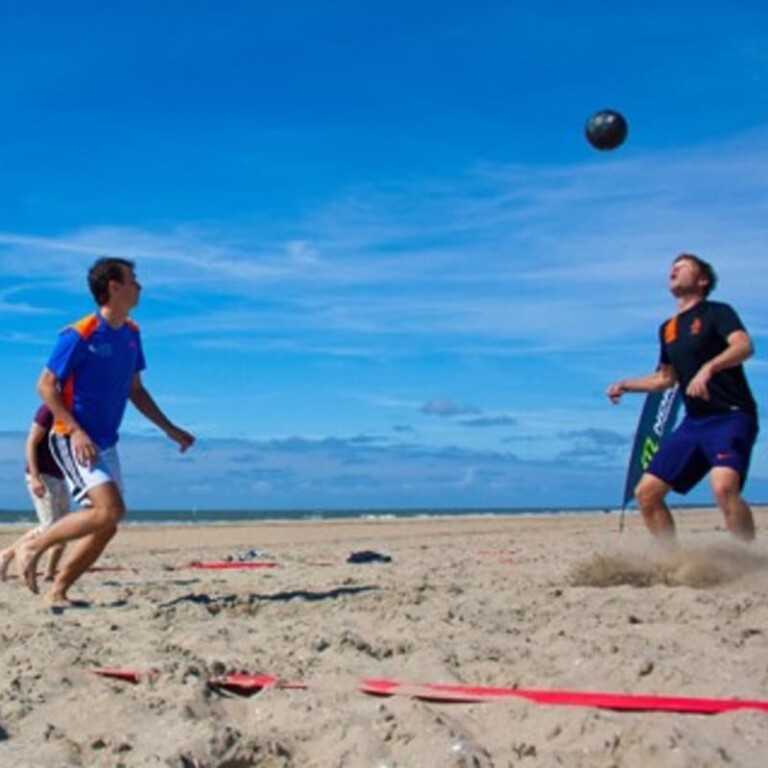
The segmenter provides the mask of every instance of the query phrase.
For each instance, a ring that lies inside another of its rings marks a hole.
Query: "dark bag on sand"
[[[382,554],[371,550],[364,550],[351,553],[347,559],[347,563],[356,563],[391,562],[392,560],[391,556]]]

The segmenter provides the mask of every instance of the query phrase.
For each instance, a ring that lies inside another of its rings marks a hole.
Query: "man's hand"
[[[713,374],[709,365],[705,364],[699,370],[690,382],[686,390],[687,396],[696,397],[705,400],[710,400],[708,384],[711,379]]]
[[[623,382],[617,382],[608,387],[606,393],[613,404],[618,404],[623,394],[627,391],[624,386]]]
[[[180,452],[184,452],[194,444],[196,438],[190,433],[171,424],[166,433],[170,439],[176,442],[179,446]]]
[[[70,433],[70,442],[76,461],[83,466],[92,466],[96,461],[98,457],[98,449],[84,430],[79,428]]]
[[[38,498],[44,498],[47,491],[47,488],[40,475],[30,476],[30,481],[29,486],[32,493]]]

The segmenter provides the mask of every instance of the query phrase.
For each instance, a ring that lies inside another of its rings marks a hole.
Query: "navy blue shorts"
[[[681,424],[665,439],[646,471],[673,487],[677,493],[685,494],[704,478],[713,467],[729,467],[739,472],[742,488],[747,478],[752,450],[758,434],[757,416],[738,411],[732,413],[692,417],[686,415]]]

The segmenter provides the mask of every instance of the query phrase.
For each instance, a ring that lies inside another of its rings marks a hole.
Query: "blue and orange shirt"
[[[96,445],[104,449],[117,443],[119,429],[130,393],[134,374],[146,368],[138,326],[131,319],[118,329],[111,328],[99,313],[93,313],[65,328],[61,333],[46,366],[55,376],[60,386],[63,402]],[[56,422],[53,427],[54,432],[66,433],[67,429],[62,423]]]

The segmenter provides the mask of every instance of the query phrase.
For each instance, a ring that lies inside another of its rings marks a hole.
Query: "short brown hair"
[[[100,257],[92,266],[88,274],[88,282],[90,290],[97,304],[102,307],[109,299],[109,282],[114,280],[122,284],[124,276],[124,268],[134,269],[134,262],[126,259],[114,257]]]
[[[704,290],[704,296],[707,297],[715,288],[717,284],[717,276],[712,265],[694,254],[686,253],[682,253],[675,258],[675,263],[681,260],[688,260],[696,264],[700,271],[707,281],[707,284]]]

